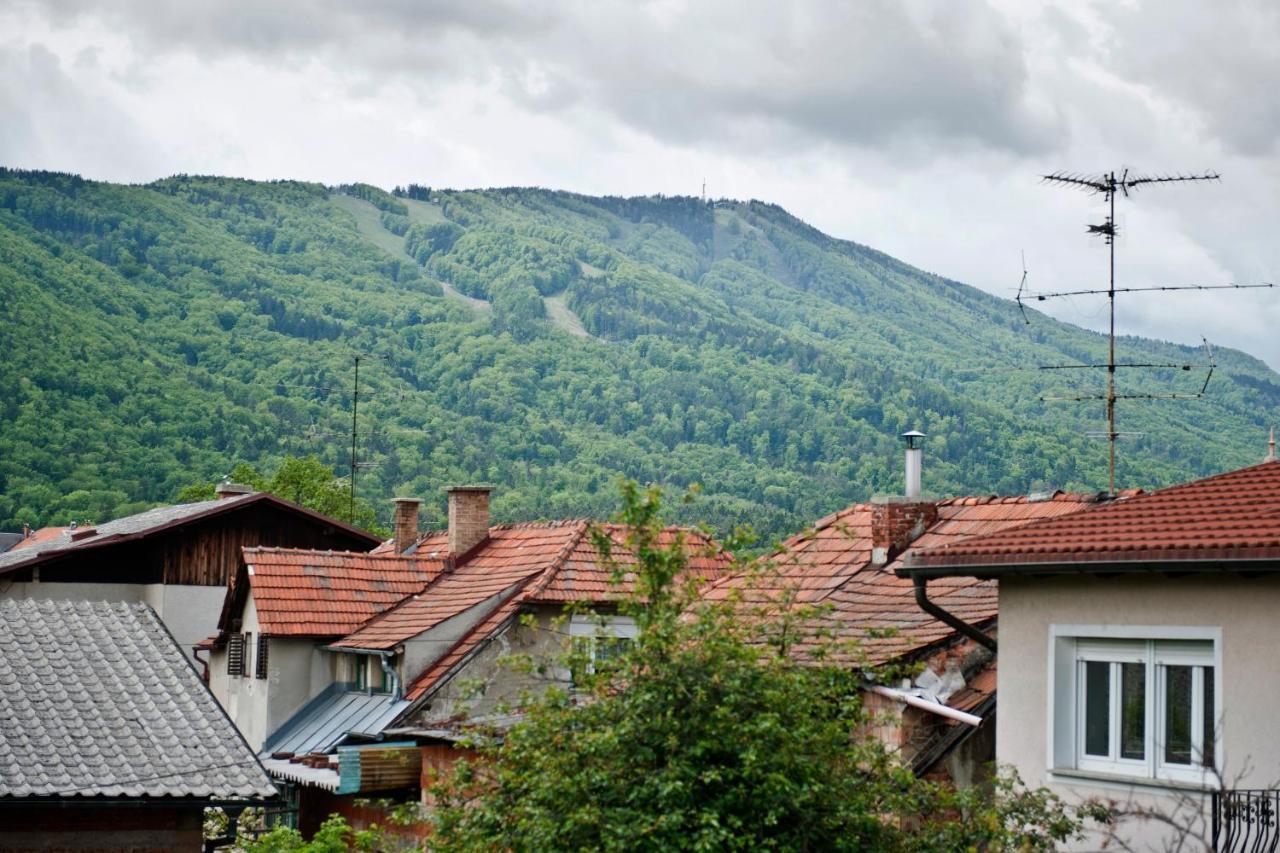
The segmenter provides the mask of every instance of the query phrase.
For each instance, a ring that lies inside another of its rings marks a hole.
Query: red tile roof
[[[65,527],[46,527],[32,531],[30,535],[10,548],[9,553],[21,549],[41,545],[56,540],[64,534],[69,528]]]
[[[444,571],[444,560],[419,557],[377,556],[353,552],[334,552],[279,548],[244,548],[243,553],[261,632],[269,636],[331,637],[346,634],[389,607],[424,588]]]
[[[486,601],[494,608],[448,651],[409,684],[405,694],[410,700],[421,697],[442,682],[454,668],[497,633],[522,607],[537,603],[612,602],[628,591],[629,583],[611,584],[611,572],[599,566],[588,521],[570,521],[496,526],[490,529],[489,539],[425,590],[334,644],[359,648],[388,649]],[[668,527],[659,544],[670,544],[682,536],[690,553],[688,574],[703,578],[717,577],[730,565],[731,557],[698,532]],[[614,542],[612,557],[622,567],[635,561],[625,544],[625,530],[615,525],[603,525]],[[420,541],[415,554],[443,553],[447,539],[444,534],[433,534]]]
[[[601,526],[613,542],[610,558],[624,573],[618,584],[613,582],[613,570],[600,565],[601,557],[590,535],[584,530],[566,554],[557,571],[535,590],[531,590],[528,600],[542,602],[590,601],[595,602],[615,601],[631,592],[634,577],[624,572],[626,567],[634,564],[634,555],[627,549],[625,528],[612,524]],[[688,557],[686,576],[709,580],[720,577],[731,565],[732,558],[698,530],[686,528],[668,527],[659,536],[658,546],[668,547],[682,537]]]
[[[1270,462],[1092,507],[1085,512],[1029,524],[1019,528],[912,553],[904,569],[946,569],[966,574],[970,568],[1062,565],[1197,561],[1267,560],[1280,561],[1280,463]]]
[[[871,565],[874,504],[856,504],[819,521],[814,528],[784,542],[782,548],[757,565],[759,575],[739,574],[715,583],[707,592],[712,600],[735,596],[748,608],[785,600],[789,608],[812,607],[820,612],[807,617],[793,649],[805,657],[832,643],[855,641],[870,663],[881,663],[952,637],[953,629],[927,615],[916,606],[912,581],[897,576],[891,566]],[[982,497],[949,499],[937,503],[938,517],[913,543],[959,540],[972,532],[1002,529],[1081,510],[1092,504],[1092,496],[1058,493],[1043,501],[1030,501],[1025,497]],[[930,598],[965,621],[980,625],[993,621],[997,614],[996,584],[967,578],[951,578],[931,583]]]
[[[980,671],[970,677],[966,685],[948,698],[946,704],[955,709],[973,714],[997,692],[997,660],[993,657]]]
[[[468,559],[440,577],[434,584],[345,637],[337,645],[370,649],[390,648],[502,593],[514,594],[516,587],[536,576],[560,567],[568,554],[582,538],[587,526],[586,521],[560,524],[506,526],[491,528],[489,538]],[[447,535],[439,534],[420,543],[417,554],[441,553],[446,545]]]

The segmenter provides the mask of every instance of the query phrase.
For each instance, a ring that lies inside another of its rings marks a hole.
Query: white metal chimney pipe
[[[919,443],[926,435],[914,430],[902,434],[907,444],[905,455],[905,495],[908,499],[917,500],[921,497],[922,457],[922,450]]]

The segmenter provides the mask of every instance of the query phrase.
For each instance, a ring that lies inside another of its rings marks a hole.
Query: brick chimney
[[[445,491],[448,497],[448,552],[456,556],[464,554],[487,538],[489,527],[489,500],[492,487],[486,485],[452,486]]]
[[[421,502],[418,498],[399,497],[392,500],[395,506],[394,517],[394,546],[396,554],[402,554],[411,546],[416,543],[418,536],[419,510]]]
[[[215,494],[219,500],[234,498],[253,493],[253,488],[248,485],[224,481],[219,483],[215,487]]]
[[[937,520],[937,507],[935,503],[900,499],[881,499],[872,503],[872,564],[883,565],[905,548]]]

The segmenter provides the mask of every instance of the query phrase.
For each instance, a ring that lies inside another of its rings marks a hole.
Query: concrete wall
[[[569,671],[555,664],[568,649],[568,623],[555,624],[563,614],[562,607],[552,606],[536,609],[534,627],[514,623],[471,660],[454,678],[438,691],[418,713],[415,720],[422,723],[439,723],[458,716],[481,716],[497,713],[503,706],[516,704],[523,693],[541,691],[553,685],[569,686]],[[543,666],[530,671],[512,665],[512,655],[525,655]]]
[[[335,681],[338,656],[321,650],[321,641],[306,638],[268,637],[267,679],[256,678],[257,642],[260,628],[253,597],[250,593],[241,616],[241,632],[253,634],[252,648],[245,650],[246,676],[228,676],[226,649],[220,649],[210,654],[210,689],[253,749],[260,750],[265,740],[307,703]]]
[[[446,654],[463,636],[494,611],[509,595],[504,591],[416,636],[404,644],[404,653],[398,659],[398,672],[403,684],[407,684]]]
[[[1220,631],[1219,667],[1215,677],[1220,689],[1218,706],[1220,733],[1219,768],[1229,788],[1270,788],[1280,781],[1280,740],[1274,736],[1280,704],[1280,670],[1270,658],[1280,639],[1280,577],[1243,578],[1236,576],[1171,578],[1155,574],[1096,579],[1087,577],[1036,579],[1001,579],[999,592],[1000,626],[998,761],[1015,767],[1030,786],[1047,785],[1070,803],[1096,798],[1118,802],[1153,805],[1167,811],[1207,808],[1207,796],[1156,783],[1136,785],[1098,778],[1078,778],[1056,773],[1050,768],[1052,690],[1050,682],[1051,626],[1168,626]],[[1152,822],[1132,822],[1124,829],[1140,849],[1161,849],[1165,832]],[[1097,849],[1100,842],[1096,837],[1084,841],[1079,849]]]
[[[223,587],[209,586],[150,584],[35,582],[0,583],[0,597],[12,599],[63,600],[144,603],[151,605],[189,658],[194,661],[192,646],[215,633],[227,590]]]

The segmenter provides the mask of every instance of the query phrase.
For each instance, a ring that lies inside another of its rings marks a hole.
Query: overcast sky
[[[1136,173],[1219,171],[1221,183],[1148,188],[1120,206],[1119,286],[1260,283],[1280,278],[1280,95],[1280,3],[1178,1],[1038,3],[1027,0],[786,0],[737,0],[565,3],[404,0],[222,0],[218,2],[0,0],[0,165],[74,171],[95,179],[144,182],[178,172],[461,188],[532,184],[593,194],[698,194],[705,177],[709,196],[773,201],[830,234],[867,244],[931,271],[1010,297],[1018,286],[1023,251],[1034,290],[1080,289],[1105,283],[1106,251],[1084,235],[1084,223],[1102,221],[1098,198],[1039,184],[1038,175],[1061,169],[1090,174],[1127,166]],[[1119,324],[1124,331],[1189,343],[1200,340],[1242,348],[1280,368],[1280,291],[1122,297]],[[1098,329],[1105,325],[1105,301],[1079,298],[1051,304],[1057,316]]]

